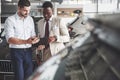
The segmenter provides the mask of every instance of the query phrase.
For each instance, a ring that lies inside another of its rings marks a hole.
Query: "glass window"
[[[101,1],[98,0],[98,12],[113,12],[117,10],[117,1],[119,0],[99,0]]]

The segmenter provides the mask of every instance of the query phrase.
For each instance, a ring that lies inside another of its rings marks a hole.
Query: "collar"
[[[49,20],[51,22],[53,18],[53,15],[52,15]],[[45,18],[44,21],[45,23]]]
[[[27,18],[28,16],[26,18],[22,18],[18,15],[17,11],[15,15],[15,16],[17,20],[23,20]]]

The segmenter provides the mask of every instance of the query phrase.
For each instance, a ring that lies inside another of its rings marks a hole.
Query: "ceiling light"
[[[4,1],[12,2],[12,0],[6,0]]]

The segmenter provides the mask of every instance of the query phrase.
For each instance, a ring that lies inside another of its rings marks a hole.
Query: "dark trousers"
[[[13,65],[13,69],[15,74],[15,80],[25,80],[32,74],[33,70],[32,55],[32,50],[30,48],[24,49],[20,49],[12,48],[10,49],[11,51],[11,57]]]

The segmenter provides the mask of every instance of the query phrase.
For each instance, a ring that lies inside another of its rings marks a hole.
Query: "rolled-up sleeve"
[[[14,37],[14,28],[13,24],[14,24],[12,20],[8,18],[6,19],[8,20],[6,20],[4,25],[5,33],[6,40],[8,41],[9,38]]]

